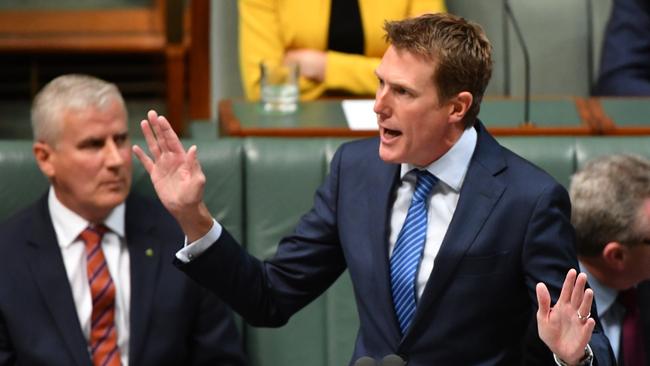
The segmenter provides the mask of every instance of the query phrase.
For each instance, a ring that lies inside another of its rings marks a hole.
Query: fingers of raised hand
[[[144,152],[139,146],[135,145],[134,145],[132,150],[144,167],[147,172],[147,173],[151,174],[152,168],[153,170],[154,163],[152,159],[144,153]]]
[[[153,132],[152,128],[152,124],[146,120],[142,120],[140,125],[148,148],[152,155],[155,160],[159,159],[161,154],[161,150],[157,140]],[[137,156],[140,157],[141,156],[136,153]]]
[[[571,296],[571,305],[575,308],[579,308],[583,302],[583,300],[585,293],[585,289],[587,281],[587,277],[585,273],[581,273],[577,275]]]
[[[184,153],[184,150],[177,134],[176,134],[168,120],[163,116],[157,114],[155,110],[150,110],[148,113],[149,122],[152,126],[162,152]]]
[[[545,319],[548,315],[550,311],[551,298],[548,289],[544,283],[538,283],[536,286],[536,292],[538,304],[539,307],[537,312],[538,320]]]
[[[577,309],[577,313],[576,315],[581,322],[586,322],[590,319],[591,315],[591,309],[593,298],[593,292],[591,289],[587,289],[584,293],[582,300]]]
[[[569,303],[572,297],[573,292],[577,273],[575,269],[570,269],[567,274],[564,281],[560,295],[558,299],[558,303]]]

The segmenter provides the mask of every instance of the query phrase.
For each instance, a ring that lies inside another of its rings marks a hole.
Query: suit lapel
[[[390,328],[395,331],[395,336],[399,336],[399,325],[393,307],[390,278],[390,272],[388,252],[390,229],[390,215],[392,210],[393,194],[399,181],[400,165],[386,164],[382,162],[380,167],[370,181],[378,184],[372,184],[369,188],[369,209],[363,212],[369,213],[368,227],[366,232],[370,233],[371,253],[371,262],[374,268],[373,285],[378,296],[377,307],[381,308],[380,312],[392,320]]]
[[[145,210],[140,201],[135,200],[130,197],[127,201],[125,218],[126,238],[130,259],[131,294],[130,321],[130,340],[129,357],[130,363],[138,364],[137,355],[142,354],[142,348],[147,335],[151,314],[151,309],[161,258],[161,251],[159,246],[160,238],[155,237],[154,224]]]
[[[77,365],[87,365],[91,362],[87,349],[87,342],[82,332],[60,249],[57,243],[56,236],[47,207],[47,194],[37,203],[32,236],[28,244],[28,261],[31,272],[43,297],[45,303],[68,349]]]
[[[494,175],[503,170],[506,166],[499,149],[499,145],[484,129],[482,125],[478,123],[478,138],[477,145],[460,192],[460,197],[453,217],[435,260],[433,269],[422,296],[418,304],[411,328],[405,336],[404,342],[414,338],[419,332],[418,328],[427,324],[421,320],[440,297],[458,264],[472,244],[506,188]]]

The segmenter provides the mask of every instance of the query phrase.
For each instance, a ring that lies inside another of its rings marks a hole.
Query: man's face
[[[62,124],[58,141],[53,146],[43,143],[35,142],[34,150],[41,169],[50,179],[59,200],[68,208],[90,221],[103,221],[110,211],[125,200],[129,192],[131,181],[132,166],[130,144],[125,113],[118,102],[113,102],[101,110],[93,107],[81,110],[70,110],[64,111]]]
[[[451,118],[455,108],[449,101],[441,102],[438,96],[437,88],[433,81],[435,66],[433,62],[421,56],[390,46],[384,55],[376,71],[379,82],[375,100],[374,111],[377,115],[380,134],[380,146],[379,153],[382,160],[391,163],[409,163],[419,166],[425,166],[438,159],[454,144],[462,132],[462,124]]]

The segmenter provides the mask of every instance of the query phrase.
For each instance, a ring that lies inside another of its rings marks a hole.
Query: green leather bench
[[[207,180],[205,198],[211,211],[250,252],[259,257],[271,256],[280,237],[289,233],[299,218],[311,205],[313,193],[327,173],[328,163],[337,147],[345,140],[332,138],[296,139],[248,138],[242,139],[204,140],[184,141],[186,147],[195,142],[199,148],[199,155]],[[252,365],[259,366],[338,366],[347,364],[353,347],[358,321],[350,280],[346,272],[324,295],[294,316],[287,325],[279,329],[254,328],[243,324],[242,332]],[[635,153],[650,157],[650,136],[644,137],[508,137],[500,138],[501,143],[543,168],[567,187],[572,173],[587,161],[599,155],[623,152]],[[4,218],[35,199],[45,191],[47,183],[38,170],[31,153],[31,141],[13,141],[1,140],[0,145],[0,201],[0,220]],[[134,190],[150,195],[154,194],[150,181],[140,164],[136,162],[134,174]]]

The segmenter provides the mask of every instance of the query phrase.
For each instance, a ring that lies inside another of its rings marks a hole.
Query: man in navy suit
[[[85,75],[64,75],[50,82],[36,97],[32,111],[34,138],[33,152],[41,170],[51,183],[50,189],[35,203],[0,226],[0,365],[54,366],[123,365],[245,365],[237,331],[228,308],[213,295],[178,272],[169,260],[183,236],[179,226],[160,203],[130,193],[132,165],[125,104],[115,85]],[[86,238],[89,232],[97,233],[95,240]]]
[[[601,55],[600,72],[597,84],[593,93],[597,95],[650,96],[650,2],[646,0],[614,0],[612,6],[612,11],[605,32]]]
[[[477,119],[480,102],[492,72],[491,45],[480,27],[450,14],[431,14],[386,24],[387,40],[391,43],[376,71],[379,82],[374,108],[379,124],[379,137],[343,144],[332,159],[330,173],[315,195],[313,208],[301,218],[293,234],[281,240],[274,258],[261,262],[244,251],[210,214],[202,200],[205,178],[196,158],[196,145],[185,151],[166,119],[152,111],[141,125],[152,157],[135,145],[134,151],[149,173],[160,199],[181,225],[190,244],[176,253],[182,270],[220,296],[253,325],[278,326],[328,288],[345,269],[349,269],[361,320],[352,362],[361,358],[378,360],[396,354],[410,365],[518,365],[527,360],[538,363],[611,365],[613,361],[610,347],[592,315],[593,292],[586,287],[586,276],[571,269],[578,267],[569,217],[570,205],[566,191],[544,172],[498,144]],[[529,324],[535,318],[536,324],[543,347],[533,348],[523,341]]]
[[[635,155],[609,155],[591,161],[571,178],[570,196],[573,204],[572,221],[576,229],[578,257],[581,267],[589,276],[589,282],[595,292],[595,300],[603,328],[610,341],[620,366],[650,366],[650,171],[650,160]]]

